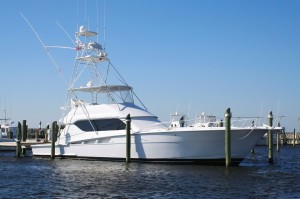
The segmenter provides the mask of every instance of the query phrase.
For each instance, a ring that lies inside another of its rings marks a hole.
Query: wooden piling
[[[44,141],[46,144],[48,141],[48,132],[45,132],[45,136]]]
[[[16,147],[16,157],[20,157],[21,151],[21,145],[22,133],[22,129],[21,124],[22,123],[18,122],[17,136]]]
[[[50,126],[48,123],[46,127],[45,138],[45,142],[48,142],[50,139],[51,137],[50,132],[49,128],[50,130]]]
[[[35,130],[35,140],[38,141],[38,132],[39,134],[38,130]]]
[[[225,116],[225,152],[226,166],[227,168],[231,166],[231,131],[231,124],[230,119],[231,121],[231,114],[230,109],[229,107],[226,111]]]
[[[268,156],[268,162],[271,164],[273,164],[273,137],[272,133],[273,119],[272,110],[268,116],[269,120],[269,124],[270,128],[268,132],[268,153],[269,151]]]
[[[293,135],[293,147],[295,147],[295,143],[296,137],[295,130],[294,128]]]
[[[276,149],[278,153],[279,151],[280,137],[279,133],[280,135],[280,131],[277,131],[277,148]]]
[[[52,132],[51,147],[51,159],[54,159],[55,157],[55,144],[57,137],[58,130],[58,126],[56,121],[55,120],[52,124]]]
[[[21,147],[21,152],[22,156],[26,156],[26,147],[22,146],[24,147]]]
[[[283,132],[281,133],[283,133],[282,138],[283,136],[283,145],[286,145],[287,143],[287,137],[285,132],[285,128],[283,128]]]
[[[131,157],[131,133],[130,135],[131,127],[131,121],[130,114],[128,114],[126,118],[126,163],[130,163],[131,159],[130,161]]]
[[[27,136],[27,127],[26,120],[23,120],[22,125],[22,141],[25,142],[26,142]]]

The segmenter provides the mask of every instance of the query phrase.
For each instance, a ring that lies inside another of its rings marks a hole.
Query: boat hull
[[[135,133],[131,135],[131,160],[163,162],[192,162],[207,163],[224,164],[225,160],[225,129],[216,129],[202,130],[185,130],[177,129],[173,131],[163,132]],[[74,144],[70,143],[65,145],[55,145],[55,155],[60,157],[93,158],[106,160],[110,159],[119,160],[124,160],[126,157],[126,139],[125,135],[122,135],[109,138],[99,138],[80,143]],[[265,129],[231,129],[231,154],[232,162],[237,164],[242,161],[266,131]],[[32,146],[33,156],[51,156],[51,147],[50,143],[45,145],[38,145]]]

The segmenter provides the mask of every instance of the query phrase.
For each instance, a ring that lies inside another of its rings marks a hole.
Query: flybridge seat
[[[78,50],[84,49],[87,50],[93,50],[102,52],[103,50],[102,45],[96,42],[90,42],[87,44],[85,44],[77,42],[78,46],[77,45]]]
[[[92,42],[88,43],[88,49],[96,50],[101,51],[103,50],[102,45],[96,42]]]
[[[108,85],[106,86],[100,86],[88,87],[72,88],[68,90],[70,91],[74,91],[89,92],[102,93],[117,92],[124,91],[128,91],[132,90],[132,87],[124,85]]]

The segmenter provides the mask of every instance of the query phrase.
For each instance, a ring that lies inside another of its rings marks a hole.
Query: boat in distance
[[[215,125],[211,122],[199,121],[191,125],[184,124],[182,120],[169,126],[159,120],[157,116],[150,113],[134,92],[132,87],[128,85],[124,79],[112,64],[102,45],[94,40],[98,33],[88,30],[83,25],[75,35],[75,48],[77,52],[72,77],[69,84],[68,93],[69,104],[64,108],[65,113],[58,123],[59,130],[55,146],[55,156],[61,157],[84,158],[93,158],[105,160],[126,160],[126,117],[130,114],[131,122],[131,161],[139,161],[172,162],[225,164],[225,127]],[[238,165],[247,155],[257,142],[270,128],[263,126],[252,125],[247,127],[241,127],[231,126],[231,157],[232,165]],[[51,156],[51,144],[32,145],[33,156]],[[87,100],[87,96],[92,99]]]

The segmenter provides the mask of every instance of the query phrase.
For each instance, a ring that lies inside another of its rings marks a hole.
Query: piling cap
[[[225,113],[225,117],[231,117],[232,116],[230,110],[230,108],[228,108]]]
[[[131,119],[130,114],[128,114],[126,118],[126,121],[130,121]]]

